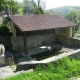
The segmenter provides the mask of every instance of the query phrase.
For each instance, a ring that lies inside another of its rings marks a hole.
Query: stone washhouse
[[[11,37],[12,46],[12,50],[15,51],[23,50],[25,51],[25,55],[29,54],[28,53],[28,49],[30,49],[34,47],[38,47],[44,45],[48,45],[53,44],[57,42],[61,42],[59,41],[63,38],[67,39],[65,40],[72,38],[72,28],[76,26],[76,24],[58,15],[43,15],[39,14],[41,15],[12,15],[8,16],[8,24],[7,22],[8,27],[13,34],[12,39]]]

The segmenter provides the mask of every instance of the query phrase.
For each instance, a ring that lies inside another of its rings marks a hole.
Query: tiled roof
[[[8,16],[11,21],[13,21],[13,22],[16,26],[17,27],[22,31],[29,31],[42,30],[51,29],[64,27],[75,26],[76,24],[60,16],[56,15],[28,15],[18,16],[10,15],[12,16]]]

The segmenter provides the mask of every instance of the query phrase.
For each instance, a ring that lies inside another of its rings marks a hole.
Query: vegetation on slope
[[[74,10],[80,10],[80,6],[65,6],[61,7],[55,8],[49,10],[50,13],[52,14],[56,14],[56,13],[64,17],[70,12]]]
[[[79,76],[80,74],[80,60],[70,59],[67,57],[68,58],[64,58],[60,60],[53,63],[50,63],[47,65],[46,66],[42,65],[37,66],[35,70],[34,68],[34,72],[26,73],[22,73],[16,76],[10,77],[4,80],[69,80],[73,77]]]

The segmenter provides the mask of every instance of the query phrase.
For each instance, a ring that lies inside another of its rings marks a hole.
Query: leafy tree
[[[7,9],[13,10],[12,11],[13,14],[18,14],[19,12],[20,4],[16,1],[12,0],[8,0],[7,3]]]
[[[6,6],[7,0],[0,0],[0,11],[5,10]]]
[[[33,14],[35,11],[36,3],[32,0],[33,1],[29,0],[24,0],[23,3],[23,14]]]
[[[45,5],[46,0],[37,0],[37,4],[38,8],[42,7],[40,8],[45,9],[46,5],[46,3]]]
[[[73,11],[72,11],[65,16],[65,18],[77,24],[78,31],[80,28],[80,10],[75,10]]]
[[[38,8],[36,8],[35,14],[44,14],[44,12],[42,8],[40,7]]]
[[[43,14],[44,12],[42,8],[37,6],[36,2],[33,0],[24,0],[23,3],[23,14]]]
[[[44,14],[44,12],[42,6],[43,6],[42,3],[43,2],[44,4],[43,0],[37,0],[37,5],[38,5],[36,10],[36,14]]]
[[[38,6],[38,8],[42,6],[40,5],[42,1],[43,0],[37,0]]]
[[[3,11],[4,10],[7,14],[9,9],[10,10],[11,10],[13,14],[19,13],[19,10],[20,6],[19,2],[12,0],[0,0],[0,11]]]

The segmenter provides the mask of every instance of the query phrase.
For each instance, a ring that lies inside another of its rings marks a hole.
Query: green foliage
[[[44,14],[44,12],[42,8],[40,7],[38,8],[36,8],[35,14]]]
[[[36,6],[37,6],[35,2],[33,1],[24,0],[22,4],[23,10],[23,14],[34,14]]]
[[[0,36],[12,35],[11,34],[9,31],[8,27],[6,25],[2,24],[1,26],[0,24]]]
[[[12,0],[1,0],[0,3],[0,11],[4,11],[3,10],[7,13],[8,13],[8,9],[11,9],[13,14],[14,14],[17,13],[15,14],[19,13],[19,9],[22,7],[20,7],[20,3],[16,1]]]
[[[11,9],[13,14],[18,14],[19,12],[20,7],[21,9],[20,4],[20,3],[16,1],[12,0],[8,0],[6,4],[7,4],[7,6],[6,10],[8,10],[8,8]]]
[[[44,11],[43,10],[41,7],[39,9],[35,1],[33,0],[24,0],[22,1],[24,2],[20,3],[14,0],[1,0],[0,3],[1,4],[0,7],[0,11],[4,11],[3,10],[8,14],[9,10],[13,11],[12,12],[12,14],[43,14]]]
[[[65,16],[65,18],[77,24],[77,30],[79,30],[80,28],[80,11],[79,10],[76,10],[72,11]]]
[[[0,11],[7,9],[6,8],[6,4],[7,0],[0,0]]]
[[[35,72],[24,73],[18,74],[20,75],[15,76],[5,79],[6,80],[70,80],[70,78],[79,76],[80,74],[80,60],[70,59],[67,57],[68,58],[64,58],[57,61],[53,63],[50,63],[46,65],[41,65],[37,66],[35,70],[33,71]]]
[[[23,10],[23,14],[44,14],[44,12],[42,8],[37,6],[36,2],[34,0],[30,1],[32,0],[24,0],[22,4]]]
[[[66,19],[70,19],[68,20],[75,22],[73,23],[78,23],[79,21],[80,15],[80,11],[78,10],[74,10],[72,11],[65,16]]]

